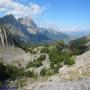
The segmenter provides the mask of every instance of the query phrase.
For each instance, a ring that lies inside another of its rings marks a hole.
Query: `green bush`
[[[41,49],[41,53],[49,53],[49,49],[45,47]]]
[[[36,61],[30,62],[28,63],[26,67],[27,68],[35,67],[39,67],[42,66],[42,62],[40,61],[34,60]]]
[[[61,51],[64,49],[65,45],[64,41],[58,41],[56,45],[56,48]]]
[[[15,79],[24,75],[24,69],[23,68],[19,68],[15,66],[11,65],[5,65],[1,63],[0,64],[0,81],[3,81],[8,79],[12,80],[16,80]]]
[[[7,65],[6,68],[6,72],[8,73],[9,79],[14,80],[19,77],[23,76],[24,74],[24,69],[23,68],[19,68],[15,66],[11,65]]]
[[[26,77],[34,77],[35,76],[33,72],[32,71],[28,71],[24,73]]]
[[[37,51],[32,51],[31,53],[34,55],[35,54],[37,54]]]
[[[37,57],[37,61],[44,61],[46,57],[46,55],[41,55],[38,59]]]
[[[65,65],[71,65],[75,64],[75,60],[72,58],[66,58],[64,62]]]
[[[40,75],[43,76],[45,76],[47,74],[47,70],[48,69],[45,68],[41,69]]]
[[[59,72],[59,68],[63,67],[62,66],[62,64],[60,63],[56,63],[58,64],[51,63],[50,66],[53,71],[54,75],[55,74]]]
[[[59,52],[55,49],[54,49],[50,51],[49,55],[50,61],[54,63],[55,64],[62,62],[63,62],[64,58],[63,54],[59,54],[61,53]]]
[[[52,49],[49,53],[49,57],[51,62],[50,65],[51,69],[53,70],[54,74],[57,73],[58,73],[60,67],[61,69],[62,65],[71,65],[75,64],[75,62],[74,58],[72,58],[73,55],[71,53],[61,52],[57,50],[57,47],[56,49]]]
[[[6,72],[6,67],[1,61],[0,63],[0,81],[2,81],[7,80],[9,76],[8,77],[8,72]]]

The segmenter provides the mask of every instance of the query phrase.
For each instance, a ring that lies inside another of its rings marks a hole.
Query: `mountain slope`
[[[23,24],[19,21],[12,15],[7,15],[1,18],[0,19],[0,25],[8,29],[6,30],[9,31],[12,35],[15,41],[16,40],[20,45],[23,41],[23,44],[29,44],[33,42],[35,43],[38,42],[48,41],[49,39],[49,38],[42,34],[38,33],[33,33],[27,29],[31,29],[32,31],[36,30],[34,31],[37,32],[37,27],[35,23],[33,22],[32,24],[32,22],[27,20],[26,18],[25,21],[27,22],[23,22],[26,24]],[[19,20],[23,21],[20,19],[19,19]],[[29,26],[27,24],[28,22]]]
[[[51,39],[47,37],[47,36],[43,34],[38,32],[38,27],[34,21],[30,18],[29,17],[26,17],[22,18],[18,18],[18,22],[24,26],[28,32],[29,33],[29,37],[32,43],[40,43],[38,42],[42,43],[40,42],[46,42],[50,40],[51,40]]]
[[[26,18],[18,18],[18,21],[25,26],[25,27],[29,33],[33,34],[37,34],[37,26],[34,21],[30,18],[28,17],[24,17]]]
[[[40,28],[38,27],[32,19],[27,17],[23,18],[16,19],[12,14],[8,15],[7,15],[1,18],[0,19],[0,25],[8,29],[6,30],[12,35],[14,39],[18,44],[23,45],[25,46],[26,44],[35,43],[42,43],[58,40],[65,40],[63,41],[69,40],[69,36],[65,34],[58,32],[55,31],[49,28],[50,29]]]
[[[21,38],[17,38],[24,41],[25,42],[27,42],[29,38],[29,35],[25,27],[17,21],[13,15],[7,15],[2,18],[0,18],[0,25],[6,28],[8,28],[8,30],[13,36],[17,36]]]
[[[61,40],[68,41],[69,40],[69,36],[66,34],[59,32],[56,31],[51,28],[39,28],[39,32],[42,33],[42,34],[47,36],[47,37],[52,39],[53,40]]]
[[[52,28],[49,28],[47,29],[47,28],[40,28],[35,24],[35,22],[30,18],[29,17],[25,17],[25,18],[19,18],[18,21],[25,26],[28,32],[32,34],[35,34],[33,35],[34,37],[32,39],[34,39],[33,41],[37,39],[37,41],[43,41],[41,40],[41,37],[44,41],[46,41],[50,39],[50,40],[64,40],[65,41],[65,40],[69,40],[69,36],[67,34],[64,34],[65,33],[58,32],[54,30]],[[35,39],[34,38],[35,37]],[[31,35],[32,36],[32,35]],[[36,36],[35,35],[36,35]],[[40,37],[40,38],[39,38]],[[45,40],[44,39],[45,39]]]

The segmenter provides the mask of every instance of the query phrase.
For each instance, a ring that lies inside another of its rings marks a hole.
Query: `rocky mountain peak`
[[[10,23],[14,24],[15,19],[16,20],[14,16],[11,14],[5,16],[1,18],[0,19],[0,23],[6,23],[10,24]]]
[[[34,21],[30,18],[29,17],[25,17],[23,18],[19,18],[18,21],[26,27],[28,32],[33,34],[37,34],[37,26]]]

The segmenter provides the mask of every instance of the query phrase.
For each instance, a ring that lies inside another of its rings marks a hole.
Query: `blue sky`
[[[73,30],[77,28],[82,28],[86,29],[90,28],[90,0],[0,0],[0,16],[1,16],[12,13],[13,14],[17,17],[21,17],[25,16],[32,17],[38,25],[45,26],[46,24],[46,26],[50,25],[55,27],[56,25],[56,28],[59,28],[59,26],[65,29],[66,28]]]

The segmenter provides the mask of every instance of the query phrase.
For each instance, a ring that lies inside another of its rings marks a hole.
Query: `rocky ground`
[[[22,49],[14,47],[9,47],[11,48],[7,47],[9,48],[0,48],[0,61],[4,62],[4,64],[13,64],[17,66],[19,65],[17,64],[21,64],[22,66],[26,66],[25,65],[30,59],[30,57],[28,53],[24,53],[26,52],[22,50]]]
[[[19,90],[90,90],[90,78],[85,78],[81,80],[69,81],[64,80],[60,79],[60,77],[56,75],[56,76],[51,77],[47,80],[45,81],[41,81],[35,82],[31,84],[29,83],[25,86],[22,88],[17,89]]]
[[[72,66],[68,67],[69,66],[63,66],[61,69],[60,67],[59,74],[55,75],[45,79],[37,80],[31,83],[30,81],[32,80],[28,79],[25,85],[24,86],[24,87],[18,89],[21,90],[90,90],[90,51],[85,52],[84,54],[77,56],[76,57],[76,64]]]
[[[25,79],[24,81],[24,85],[21,87],[17,89],[20,90],[90,90],[90,50],[81,55],[75,57],[76,61],[77,62],[73,65],[69,67],[67,66],[63,66],[63,67],[59,69],[59,74],[51,76],[52,77],[48,77],[44,79],[44,77],[36,80],[33,80],[33,83],[32,80],[29,78]],[[25,53],[22,49],[18,48],[7,48],[1,49],[0,47],[0,60],[6,63],[17,65],[19,63],[21,63],[22,66],[24,66],[30,61],[31,61],[36,58],[40,56],[40,52],[36,52],[38,53],[34,55],[29,53]],[[46,59],[43,63],[43,65],[48,66],[47,64],[49,63],[48,55],[46,55]],[[34,69],[37,71],[40,69]]]

